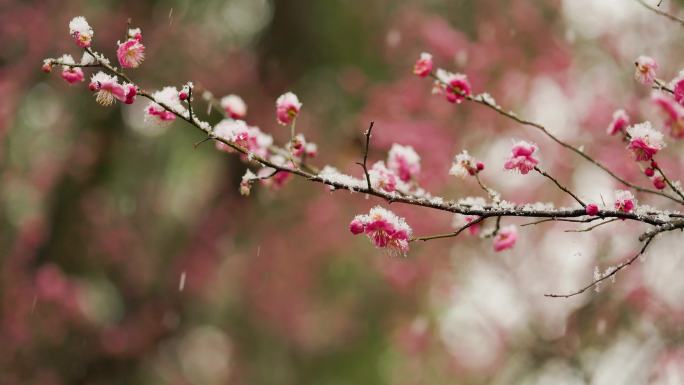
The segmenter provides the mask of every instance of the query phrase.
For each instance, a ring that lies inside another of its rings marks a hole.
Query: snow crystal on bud
[[[517,169],[522,174],[526,174],[538,164],[538,160],[532,154],[538,149],[535,144],[524,141],[518,141],[512,148],[510,157],[506,161],[504,165],[504,169],[510,170]]]
[[[615,193],[615,199],[614,206],[616,210],[627,213],[631,212],[636,206],[636,201],[633,195],[630,191],[626,190],[616,190]]]
[[[424,52],[425,53],[421,53],[420,57],[415,64],[413,70],[414,74],[420,77],[426,77],[432,71],[433,65],[432,55]]]
[[[630,123],[630,119],[625,110],[619,109],[614,112],[612,116],[612,120],[609,125],[607,129],[608,135],[614,135],[618,133],[623,132]]]
[[[374,245],[378,248],[384,248],[392,254],[402,254],[405,256],[409,249],[409,240],[412,234],[412,228],[406,223],[405,219],[397,216],[392,212],[379,206],[370,209],[369,215],[357,215],[351,222],[349,227],[351,232],[356,235],[364,232]]]
[[[141,64],[145,57],[145,47],[138,39],[131,38],[124,42],[119,44],[116,54],[120,65],[124,68],[137,68]]]
[[[653,129],[650,122],[644,122],[627,128],[627,134],[629,135],[630,141],[628,148],[634,153],[635,160],[640,161],[648,161],[660,150],[665,146],[663,139],[663,134],[657,130]]]
[[[517,227],[514,225],[510,225],[505,227],[501,228],[494,238],[493,243],[493,247],[496,252],[499,252],[504,250],[513,248],[517,241],[518,236]]]
[[[651,85],[654,83],[658,66],[657,62],[653,58],[646,56],[642,55],[637,58],[635,62],[636,68],[634,78],[639,82],[645,85]]]
[[[401,181],[406,182],[417,177],[421,170],[420,157],[411,146],[404,146],[394,143],[391,148],[388,154],[387,164],[388,168],[396,173],[399,177]]]
[[[461,153],[456,155],[453,160],[452,165],[449,171],[449,174],[462,178],[465,178],[469,176],[473,176],[481,171],[485,167],[481,162],[477,162],[472,156],[471,157],[465,149]]]
[[[284,125],[290,124],[297,116],[302,106],[295,94],[291,92],[287,92],[279,97],[276,102],[276,108],[277,120],[279,124]]]
[[[231,94],[223,97],[220,101],[220,105],[224,110],[227,116],[233,119],[242,119],[246,116],[247,112],[247,106],[243,99],[240,96]]]
[[[91,46],[91,42],[94,35],[94,32],[84,17],[80,16],[75,17],[70,21],[69,26],[70,35],[74,38],[79,47],[83,48]]]
[[[251,187],[254,180],[257,179],[257,175],[253,173],[250,169],[247,169],[245,173],[242,177],[239,190],[241,195],[245,196],[249,196],[251,191]]]

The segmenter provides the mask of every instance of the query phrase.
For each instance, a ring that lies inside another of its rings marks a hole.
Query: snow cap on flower
[[[229,119],[224,119],[215,126],[214,131],[214,135],[225,140],[233,143],[261,157],[266,157],[268,154],[268,148],[273,144],[273,138],[269,135],[265,134],[257,127],[247,125],[246,121]],[[220,150],[230,152],[234,151],[230,147],[220,141],[216,141],[216,147]]]
[[[392,192],[396,190],[397,186],[398,178],[396,174],[391,170],[386,167],[384,161],[377,161],[371,168],[368,172],[371,182],[372,187],[386,192]]]
[[[607,129],[608,135],[614,135],[624,131],[626,127],[630,125],[630,119],[624,109],[620,109],[613,112],[612,120],[609,125]]]
[[[455,156],[453,160],[452,165],[449,171],[449,174],[462,178],[466,178],[468,176],[472,176],[484,169],[484,163],[477,161],[465,150],[464,150]]]
[[[131,38],[122,43],[119,44],[116,54],[120,65],[124,68],[137,68],[141,64],[145,57],[145,47],[138,39]]]
[[[515,246],[518,237],[517,228],[514,224],[501,228],[494,238],[493,243],[493,247],[496,252],[499,252],[504,250],[513,248]]]
[[[444,94],[447,100],[452,103],[461,103],[465,98],[465,96],[471,95],[471,87],[466,75],[459,73],[455,74],[438,68],[436,75],[438,79],[433,89],[433,93]]]
[[[422,52],[420,57],[415,64],[413,70],[414,74],[420,77],[426,77],[432,70],[433,66],[433,62],[432,55],[428,53]]]
[[[635,208],[636,204],[635,198],[631,192],[627,190],[617,190],[615,193],[615,199],[614,206],[616,210],[627,213],[631,212]]]
[[[94,33],[94,32],[84,17],[79,16],[72,19],[69,24],[69,31],[70,35],[74,38],[78,46],[82,48],[90,47]]]
[[[409,240],[412,234],[412,230],[403,218],[398,217],[392,212],[379,206],[370,209],[369,215],[357,215],[351,222],[349,227],[351,232],[356,235],[364,232],[374,245],[378,248],[385,248],[391,253],[397,253],[405,255],[409,248]]]
[[[139,28],[130,28],[127,33],[129,38],[135,39],[139,41],[142,41],[142,36],[141,29]]]
[[[651,85],[654,83],[656,76],[656,70],[658,69],[658,65],[654,58],[642,55],[637,58],[635,62],[636,68],[634,76],[636,80],[645,85]]]
[[[318,152],[318,148],[316,143],[311,142],[307,142],[305,146],[304,147],[304,151],[307,157],[309,158],[313,158],[317,156]]]
[[[421,170],[420,157],[411,146],[404,146],[395,143],[392,146],[388,154],[387,164],[388,168],[398,175],[401,181],[406,182],[417,177]]]
[[[247,169],[244,175],[242,176],[239,190],[241,195],[244,196],[249,196],[251,191],[251,187],[254,180],[258,179],[257,175],[253,173],[250,169]]]
[[[240,96],[231,94],[223,97],[220,101],[220,105],[224,110],[227,116],[233,119],[244,119],[247,113],[247,106],[243,99]]]
[[[657,105],[665,115],[665,126],[668,130],[671,137],[679,139],[684,137],[684,107],[678,103],[671,97],[661,92],[654,92],[651,97],[652,102]]]
[[[518,141],[512,148],[510,157],[506,161],[504,165],[504,169],[510,170],[517,169],[522,174],[526,174],[538,164],[538,160],[533,155],[537,149],[537,145],[523,141]]]
[[[634,154],[635,160],[640,161],[648,161],[661,149],[665,146],[662,133],[652,128],[650,122],[643,122],[627,128],[627,132],[630,138],[630,141],[628,147]]]
[[[295,94],[291,92],[287,92],[279,97],[276,102],[276,108],[277,120],[279,124],[284,125],[290,124],[297,116],[302,106]]]

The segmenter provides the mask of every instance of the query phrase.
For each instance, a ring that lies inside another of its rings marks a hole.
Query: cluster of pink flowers
[[[428,76],[431,72],[433,68],[433,62],[432,55],[428,53],[421,53],[421,54],[418,60],[415,64],[413,70],[414,74],[420,77],[424,77]]]
[[[142,43],[142,35],[140,29],[136,28],[137,29],[129,29],[128,34],[128,39],[122,43],[120,42],[116,53],[120,65],[124,68],[137,68],[145,58],[145,47]]]
[[[413,231],[403,218],[398,217],[394,213],[379,206],[370,209],[369,215],[357,215],[351,222],[349,226],[350,231],[355,235],[365,233],[373,244],[379,248],[385,248],[392,253],[399,253],[405,255],[409,248],[409,241]]]
[[[258,127],[250,126],[244,121],[240,120],[224,119],[214,127],[214,135],[227,141],[234,143],[261,157],[267,157],[269,148],[273,143],[273,138],[269,135],[262,132]],[[232,152],[232,149],[224,143],[216,140],[216,145],[217,149],[228,152]]]
[[[661,92],[654,92],[651,99],[661,110],[665,116],[665,126],[668,130],[672,138],[684,138],[684,107],[673,98]]]
[[[634,153],[635,160],[640,161],[648,161],[652,159],[655,154],[665,146],[662,133],[652,128],[651,124],[648,122],[644,122],[630,127],[626,130],[629,137],[629,143],[628,148]]]
[[[114,103],[115,99],[127,104],[132,104],[135,100],[137,93],[137,87],[130,83],[119,84],[116,76],[112,76],[100,71],[93,75],[89,84],[89,89],[94,92],[98,103],[104,106],[108,106]]]
[[[630,191],[626,190],[617,190],[615,193],[615,197],[614,206],[616,210],[626,213],[630,212],[634,209],[636,205],[636,201],[633,195]]]
[[[468,176],[473,176],[484,170],[484,163],[477,161],[465,150],[461,153],[456,155],[453,160],[452,165],[450,169],[449,174],[462,178],[466,178]]]
[[[279,124],[286,125],[292,123],[299,113],[302,106],[302,104],[294,93],[288,92],[279,97],[276,101],[276,108],[277,120]]]
[[[78,46],[82,48],[90,47],[94,33],[93,29],[90,26],[85,18],[81,16],[79,16],[72,19],[69,24],[69,30],[70,34],[74,39]]]
[[[511,155],[506,161],[504,165],[504,169],[510,170],[517,169],[522,174],[526,174],[533,169],[538,164],[538,160],[533,155],[537,149],[537,145],[524,141],[520,141],[515,143],[511,151]]]
[[[223,97],[220,101],[220,105],[224,111],[227,116],[233,119],[244,119],[247,114],[247,106],[243,99],[240,96],[231,94]]]
[[[656,70],[658,69],[658,65],[654,58],[642,55],[637,58],[635,62],[636,68],[634,76],[637,81],[645,85],[652,85],[656,78]]]
[[[630,125],[630,119],[626,112],[622,109],[618,109],[613,113],[612,120],[609,125],[606,132],[610,135],[615,135],[619,133],[624,133],[625,129]]]
[[[443,94],[449,102],[460,104],[466,97],[471,95],[472,90],[469,82],[465,74],[448,72],[442,69],[438,69],[436,75],[438,80],[435,81],[433,89],[433,93],[438,94]]]
[[[518,238],[517,226],[513,225],[502,227],[494,237],[493,245],[494,251],[499,252],[508,249],[514,248]]]
[[[408,182],[413,179],[415,179],[421,170],[420,157],[413,148],[414,147],[401,145],[394,143],[388,153],[387,166],[389,169],[394,171],[402,182]]]

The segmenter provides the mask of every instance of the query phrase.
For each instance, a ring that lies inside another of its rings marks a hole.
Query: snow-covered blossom
[[[636,80],[645,85],[652,85],[656,77],[656,70],[658,69],[658,65],[654,58],[642,55],[637,58],[635,62],[636,68],[634,76]]]
[[[473,215],[467,215],[455,214],[452,221],[452,225],[455,229],[459,229],[478,219],[480,217]],[[474,236],[478,235],[481,229],[481,224],[477,222],[476,224],[470,225],[467,229],[469,234]]]
[[[94,32],[84,17],[79,16],[72,19],[69,24],[70,35],[74,38],[78,46],[82,48],[90,47],[94,33]]]
[[[234,143],[261,157],[266,157],[268,154],[268,149],[273,143],[273,138],[269,135],[263,133],[258,127],[252,126],[248,126],[245,121],[240,120],[224,119],[215,126],[214,131],[214,135],[227,141]],[[233,150],[224,143],[217,141],[216,144],[217,149],[229,152]]]
[[[654,92],[651,99],[665,114],[665,126],[673,138],[684,138],[684,107],[669,96],[661,92]]]
[[[124,68],[137,68],[141,64],[145,57],[145,46],[138,39],[132,38],[122,43],[119,44],[116,54],[120,65]]]
[[[650,122],[644,122],[627,128],[627,132],[629,136],[630,140],[628,147],[633,153],[636,161],[648,161],[661,149],[665,146],[662,133],[652,128]]]
[[[421,170],[420,157],[411,146],[404,146],[395,143],[392,146],[388,154],[387,164],[388,168],[396,173],[401,181],[406,182],[417,177]]]
[[[72,67],[67,65],[63,65],[63,69],[61,75],[64,80],[71,84],[84,81],[84,74],[81,68],[77,67]],[[60,59],[61,62],[65,64],[75,64],[73,56],[64,54]]]
[[[279,97],[276,102],[276,108],[277,120],[279,124],[283,125],[287,125],[291,123],[296,117],[301,109],[302,105],[295,94],[291,92],[287,92]]]
[[[477,161],[465,150],[464,150],[455,156],[453,160],[452,165],[450,169],[449,174],[462,178],[466,178],[468,176],[472,176],[484,169],[484,163]]]
[[[134,39],[139,40],[137,41],[142,41],[142,36],[141,29],[139,28],[132,28],[128,29],[128,37]]]
[[[432,55],[424,52],[425,53],[421,53],[420,57],[415,64],[413,69],[413,73],[418,76],[422,77],[426,77],[432,71],[433,65]]]
[[[630,119],[625,110],[620,109],[613,112],[612,120],[609,125],[606,132],[610,135],[614,135],[618,133],[623,132],[630,123]]]
[[[223,97],[220,101],[220,105],[224,110],[227,116],[233,119],[244,119],[247,113],[247,106],[243,99],[240,96],[231,94]]]
[[[178,113],[184,113],[185,110],[181,103],[178,90],[174,87],[169,86],[151,94],[156,102],[150,102],[145,110],[146,114],[146,120],[159,124],[168,124],[175,120],[176,116],[173,112],[169,111],[160,104],[158,103],[163,103],[165,106]]]
[[[244,175],[242,176],[240,185],[239,190],[241,195],[244,196],[249,196],[251,191],[251,187],[254,180],[258,179],[257,175],[253,173],[250,169],[247,169]]]
[[[311,142],[307,142],[304,147],[304,149],[305,155],[309,158],[313,158],[317,156],[318,152],[318,148],[316,143]]]
[[[591,203],[586,205],[585,210],[587,215],[591,215],[593,216],[598,214],[599,210],[599,208],[597,204]]]
[[[355,235],[365,233],[374,245],[379,248],[386,248],[392,253],[400,253],[405,255],[409,248],[409,240],[413,231],[403,218],[398,217],[392,212],[379,206],[370,209],[369,215],[357,215],[351,222],[349,227],[351,232]]]
[[[502,228],[499,231],[495,236],[493,242],[493,247],[496,252],[498,252],[515,247],[518,238],[517,227],[514,225],[510,225]]]
[[[465,98],[465,96],[471,95],[471,87],[466,75],[458,73],[455,74],[438,68],[436,75],[438,79],[435,83],[435,87],[433,89],[433,93],[444,94],[449,102],[454,103],[461,103]]]
[[[616,210],[627,213],[631,212],[635,208],[636,202],[635,204],[635,199],[633,195],[630,191],[626,190],[617,190],[615,193],[615,199],[614,206]]]
[[[397,181],[398,177],[394,172],[386,167],[384,161],[377,161],[371,168],[368,172],[371,182],[372,187],[376,189],[382,190],[386,192],[392,192],[396,190],[397,186]]]
[[[113,104],[115,100],[125,101],[127,90],[122,85],[118,83],[116,76],[112,76],[100,71],[91,77],[89,88],[91,91],[95,92],[96,100],[100,105],[107,106]]]
[[[504,168],[508,170],[517,169],[522,174],[526,174],[538,164],[538,160],[532,155],[537,149],[537,145],[524,141],[518,141],[512,148],[510,157],[505,161]]]

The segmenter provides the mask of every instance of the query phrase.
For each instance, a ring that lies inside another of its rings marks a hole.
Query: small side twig
[[[374,121],[371,121],[369,127],[365,133],[365,137],[366,137],[364,153],[363,162],[355,162],[363,168],[367,184],[368,190],[372,190],[371,180],[370,177],[367,166],[367,161],[369,149],[371,135],[374,124]]]
[[[586,228],[582,229],[578,229],[574,230],[575,229],[568,230],[564,230],[564,232],[588,232],[600,226],[619,220],[619,218],[612,218],[612,219],[602,222]]]
[[[562,185],[553,177],[544,171],[539,168],[540,167],[535,166],[534,169],[536,171],[545,177],[549,179],[554,182],[554,184],[562,190],[571,196],[582,206],[586,206],[584,202],[580,199],[573,193],[567,188]]]
[[[431,236],[417,237],[410,239],[409,242],[420,241],[427,241],[435,239],[448,238],[457,236],[462,232],[470,227],[475,225],[481,222],[486,218],[480,217],[472,221],[459,228],[457,231],[450,233],[434,235]]]

